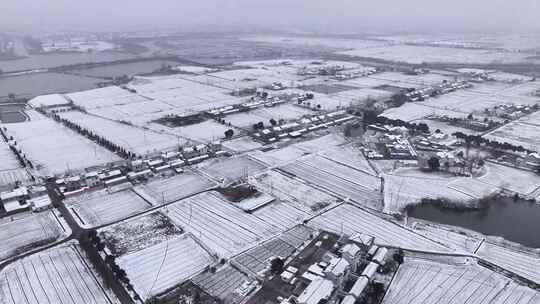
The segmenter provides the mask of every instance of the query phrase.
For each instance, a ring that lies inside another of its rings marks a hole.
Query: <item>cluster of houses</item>
[[[46,210],[52,207],[52,203],[45,186],[34,186],[28,187],[24,186],[20,186],[16,188],[8,191],[0,192],[0,202],[4,212],[8,215],[20,212],[31,210],[34,212],[38,212]]]
[[[338,71],[332,78],[336,80],[341,80],[339,81],[353,79],[359,77],[363,77],[371,75],[376,73],[380,70],[376,68],[368,68],[366,69],[361,69],[355,70],[357,69],[350,70]]]
[[[406,135],[409,130],[405,127],[393,126],[378,124],[372,124],[367,127],[372,136],[367,137],[369,141],[367,146],[364,150],[364,155],[370,159],[398,159],[403,160],[416,159],[417,155],[416,149],[411,144]]]
[[[534,112],[539,109],[539,105],[537,104],[531,106],[518,104],[519,105],[511,104],[502,104],[494,107],[490,109],[485,109],[484,114],[510,120],[515,120],[519,118]]]
[[[464,81],[456,81],[452,82],[444,81],[441,84],[427,87],[425,88],[413,90],[404,95],[414,102],[417,101],[422,101],[431,97],[435,97],[436,96],[446,94],[455,91],[459,89],[463,89],[472,87],[472,84]]]
[[[247,102],[240,104],[225,106],[210,110],[205,113],[214,118],[224,117],[224,116],[236,113],[243,112],[247,112],[255,109],[261,107],[272,107],[281,104],[286,103],[292,100],[299,100],[296,98],[301,98],[302,95],[298,94],[283,94],[271,96],[265,91],[258,90],[255,95],[250,98]]]
[[[373,244],[373,238],[365,238],[364,242],[354,242],[349,239],[343,246],[336,242],[328,251],[323,249],[325,240],[316,240],[313,246],[318,247],[323,253],[317,256],[315,260],[311,260],[308,267],[299,266],[293,262],[279,275],[284,284],[303,286],[307,285],[303,290],[295,295],[294,291],[289,297],[281,297],[280,304],[303,304],[336,303],[353,304],[360,300],[364,297],[369,284],[375,280],[376,275],[385,264],[389,255],[389,250],[383,247],[379,247]],[[303,251],[313,250],[308,247]],[[325,237],[324,231],[321,237]]]
[[[225,153],[222,149],[221,143],[217,141],[207,144],[201,144],[193,146],[184,147],[179,151],[162,152],[160,156],[146,159],[138,159],[127,162],[127,164],[111,168],[87,172],[82,174],[69,176],[56,179],[56,184],[61,193],[65,196],[75,195],[93,188],[100,187],[104,187],[108,188],[126,183],[135,183],[148,178],[156,174],[164,174],[168,172],[179,174],[183,172],[183,166],[195,164],[212,157],[216,157]]]
[[[264,143],[272,143],[289,138],[298,138],[307,133],[343,123],[354,119],[355,117],[346,113],[345,111],[337,111],[329,113],[302,118],[296,121],[276,126],[265,128],[252,134],[253,138]]]
[[[305,66],[298,69],[297,74],[303,76],[318,76],[316,75],[325,76],[331,76],[335,75],[339,72],[345,70],[345,66],[343,65],[327,65],[319,64],[321,65],[309,66]]]

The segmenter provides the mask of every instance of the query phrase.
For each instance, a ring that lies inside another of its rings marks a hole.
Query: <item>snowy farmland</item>
[[[293,163],[284,166],[279,169],[296,177],[304,180],[310,184],[332,192],[337,196],[343,199],[349,199],[363,206],[375,209],[382,209],[380,195],[380,190],[381,182],[379,178],[361,171],[340,164],[319,156],[309,156],[300,159]]]
[[[252,280],[232,266],[226,265],[213,273],[209,271],[204,272],[192,278],[192,282],[211,295],[223,299],[233,297],[237,289],[247,282],[251,282]]]
[[[84,194],[73,199],[69,199],[65,201],[65,205],[82,227],[90,228],[110,223],[127,217],[134,214],[148,209],[151,205],[129,189],[110,194],[106,191],[101,191]]]
[[[36,303],[68,303],[75,304],[86,303],[107,304],[120,303],[111,291],[105,288],[98,275],[93,270],[78,246],[73,243],[68,243],[28,256],[9,265],[0,272],[0,303],[5,304]]]
[[[10,124],[3,127],[7,128],[7,134],[14,137],[18,146],[40,172],[45,175],[50,174],[58,174],[70,170],[78,170],[93,166],[100,165],[120,160],[119,157],[102,147],[56,122],[48,119],[19,123]]]
[[[484,136],[484,138],[491,140],[502,142],[506,142],[518,146],[522,146],[527,149],[535,151],[540,151],[540,138],[538,135],[540,132],[540,126],[526,123],[522,123],[518,120],[507,124],[491,132]]]
[[[308,226],[319,229],[327,230],[339,234],[344,233],[350,235],[357,233],[374,237],[376,244],[383,245],[395,246],[407,249],[422,250],[433,252],[450,252],[450,249],[396,223],[389,221],[371,213],[354,206],[347,204],[343,204],[328,211],[313,219],[309,222]]]
[[[477,252],[477,255],[498,266],[511,271],[540,285],[540,254],[537,252],[525,252],[521,249],[515,249],[508,247],[504,247],[487,241],[482,243],[482,244]]]
[[[209,189],[217,185],[209,179],[200,174],[199,174],[190,171],[165,179],[154,180],[144,185],[135,186],[134,191],[137,193],[151,204],[154,205],[159,205],[179,200],[183,198]]]
[[[171,128],[161,124],[155,123],[149,123],[148,128],[156,132],[169,134],[174,136],[183,143],[187,140],[191,140],[197,142],[205,142],[203,143],[211,142],[225,138],[224,132],[232,128],[237,134],[239,131],[226,125],[221,124],[211,120],[208,120],[197,124],[180,127]]]
[[[64,221],[60,222],[53,210],[41,213],[21,213],[0,219],[0,238],[2,241],[0,247],[0,262],[11,257],[29,250],[34,249],[53,242],[70,233],[69,229]]]
[[[186,231],[191,233],[205,244],[212,252],[220,257],[228,257],[252,246],[257,243],[281,232],[279,228],[265,222],[257,217],[244,212],[240,209],[235,207],[215,192],[206,192],[184,200],[179,201],[167,207],[165,212],[174,222]]]
[[[183,235],[146,248],[139,251],[124,255],[118,258],[118,265],[126,271],[128,277],[136,292],[145,300],[153,296],[164,292],[192,277],[214,262],[213,258],[188,235]]]
[[[107,139],[129,151],[142,155],[158,151],[166,150],[175,147],[184,142],[174,135],[163,134],[110,120],[76,111],[60,113],[60,116]]]
[[[294,145],[289,145],[289,146],[264,152],[260,151],[255,151],[249,154],[250,157],[266,164],[269,166],[273,167],[285,165],[286,163],[293,162],[297,159],[306,154],[309,154],[304,150],[299,148]]]
[[[99,230],[99,235],[104,241],[113,254],[119,256],[142,250],[170,239],[174,238],[184,232],[169,221],[170,219],[158,211],[147,214],[118,223],[113,225],[105,227]]]
[[[15,155],[4,141],[0,140],[0,186],[5,185],[12,184],[18,181],[25,181],[31,178],[30,177],[26,170],[21,167]]]
[[[327,208],[334,206],[338,201],[338,199],[314,187],[312,187],[297,179],[289,177],[273,170],[270,170],[249,179],[249,183],[253,185],[257,188],[290,204],[296,208],[310,214],[316,214]]]
[[[384,298],[382,303],[387,304],[414,303],[436,304],[455,303],[472,303],[481,304],[496,303],[521,304],[536,303],[540,301],[540,293],[533,289],[519,285],[502,275],[480,266],[469,260],[447,258],[448,262],[441,259],[430,260],[430,256],[423,258],[406,258],[404,263],[399,268]]]
[[[266,166],[257,161],[245,156],[232,157],[224,158],[219,158],[199,165],[199,170],[212,177],[217,180],[222,180],[228,182],[232,182],[240,179],[244,177],[250,176],[260,172],[267,168]]]
[[[478,178],[478,180],[489,185],[506,189],[517,192],[524,195],[531,193],[540,186],[540,177],[532,172],[514,168],[489,162],[485,164],[487,170],[486,174]]]

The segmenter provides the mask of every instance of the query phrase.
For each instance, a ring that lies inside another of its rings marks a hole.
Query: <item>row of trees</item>
[[[390,125],[396,127],[404,127],[413,132],[428,133],[430,132],[429,126],[425,123],[412,123],[408,122],[398,119],[392,119],[382,116],[378,116],[368,115],[364,114],[364,123],[371,124],[376,123],[386,125]]]
[[[119,146],[105,138],[92,132],[92,131],[80,126],[79,125],[61,117],[57,114],[53,114],[53,119],[61,123],[67,127],[88,138],[96,142],[100,145],[104,147],[114,153],[116,153],[120,156],[125,159],[129,159],[134,158],[137,156],[135,153],[128,151],[123,147]]]
[[[501,142],[484,138],[480,135],[469,135],[462,132],[456,132],[452,134],[452,135],[461,140],[465,141],[468,148],[471,145],[479,146],[483,145],[497,150],[504,150],[516,152],[529,152],[527,153],[534,152],[527,149],[520,145],[515,145],[505,142]]]

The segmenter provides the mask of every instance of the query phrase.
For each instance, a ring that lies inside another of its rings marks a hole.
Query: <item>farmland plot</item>
[[[231,297],[240,286],[246,282],[252,282],[247,276],[230,265],[226,265],[215,273],[209,272],[205,272],[193,277],[192,282],[209,294],[220,299],[225,299]]]
[[[66,303],[78,304],[82,303],[105,304],[120,303],[111,291],[105,288],[98,276],[92,269],[77,245],[71,243],[59,246],[28,256],[9,265],[0,272],[0,303],[5,304],[36,303]]]
[[[351,145],[346,145],[342,146],[338,146],[330,148],[320,152],[319,154],[337,163],[345,165],[366,173],[372,175],[376,175],[376,173],[370,165],[368,161],[364,156],[360,150]]]
[[[339,201],[336,198],[326,193],[308,185],[296,179],[291,178],[276,171],[272,170],[265,172],[250,179],[249,183],[253,185],[257,188],[278,198],[307,213],[314,214],[318,213],[325,209],[335,205]]]
[[[456,190],[471,196],[475,198],[482,198],[496,193],[500,191],[500,188],[490,185],[473,178],[458,178],[448,184],[448,187]]]
[[[110,86],[108,87],[100,88],[66,94],[67,99],[71,101],[76,105],[80,106],[86,109],[92,109],[117,105],[121,105],[134,103],[144,101],[148,99],[116,86]]]
[[[185,230],[193,234],[215,253],[221,257],[228,257],[261,241],[279,233],[280,229],[263,221],[252,215],[246,213],[222,199],[219,194],[207,192],[184,200],[179,201],[167,207],[167,214],[176,224],[181,226]]]
[[[210,142],[218,140],[224,138],[224,133],[229,129],[231,129],[231,127],[216,122],[211,120],[209,120],[196,124],[180,127],[172,128],[156,123],[152,123],[147,126],[157,132],[162,132],[199,142]]]
[[[20,165],[17,159],[14,154],[9,147],[8,144],[3,141],[3,139],[0,139],[0,172],[8,170],[11,170],[20,168]]]
[[[262,171],[267,168],[263,164],[257,161],[253,160],[246,156],[233,157],[221,158],[206,162],[199,166],[199,169],[206,174],[218,180],[223,180],[227,182],[232,182],[241,179],[241,178],[253,175]]]
[[[406,258],[405,263],[401,265],[387,292],[383,304],[416,303],[436,304],[455,303],[473,303],[477,304],[486,303],[534,303],[534,298],[540,299],[540,294],[534,290],[518,285],[502,275],[470,262],[448,261],[449,262],[425,260],[420,258]],[[509,297],[513,300],[506,301]]]
[[[379,189],[380,185],[380,179],[371,175],[365,173],[339,164],[318,156],[298,160],[294,163],[285,166],[280,169],[308,182],[309,183],[320,187],[332,192],[337,196],[344,199],[350,199],[365,206],[376,209],[381,209],[380,193]]]
[[[99,234],[113,254],[119,256],[142,250],[144,249],[173,238],[178,235],[182,234],[182,230],[178,228],[170,222],[170,219],[158,211],[128,220],[129,221],[122,221],[116,224],[100,229]]]
[[[222,144],[225,148],[235,152],[242,152],[259,149],[262,148],[262,144],[259,143],[254,141],[248,136],[245,136],[226,141]]]
[[[129,189],[110,194],[105,191],[101,191],[97,193],[91,193],[90,195],[79,197],[66,201],[66,206],[83,227],[94,227],[110,223],[124,218],[149,208],[151,205]]]
[[[477,253],[479,256],[501,267],[509,270],[538,284],[540,284],[540,256],[538,253],[526,252],[515,249],[505,247],[488,242],[483,242]]]
[[[185,235],[168,240],[136,252],[121,256],[117,261],[118,265],[125,270],[130,281],[141,298],[146,299],[154,295],[160,294],[192,277],[214,262],[211,256],[193,240],[190,236]]]
[[[485,138],[501,142],[506,142],[518,146],[522,146],[527,149],[535,151],[540,151],[540,138],[538,135],[540,132],[540,126],[524,123],[522,123],[518,120],[507,124],[491,132],[484,136]]]
[[[347,139],[340,135],[333,133],[315,139],[301,142],[295,145],[295,147],[299,148],[307,152],[311,153],[327,149],[331,147],[338,146],[347,143]]]
[[[279,227],[280,230],[287,230],[301,223],[311,215],[294,207],[288,204],[288,202],[274,202],[270,204],[256,210],[252,214],[264,221],[274,226]]]
[[[152,181],[144,185],[137,186],[135,190],[137,192],[143,192],[151,198],[149,203],[156,205],[172,202],[208,189],[214,187],[216,184],[209,179],[199,174],[192,172],[186,172],[167,179],[160,179]],[[146,197],[144,193],[142,197]]]
[[[69,170],[77,170],[120,160],[117,156],[104,148],[56,122],[48,119],[5,125],[8,136],[12,134],[18,145],[41,173],[46,174],[57,174]]]
[[[258,160],[272,167],[279,166],[283,165],[289,162],[292,162],[304,155],[309,153],[293,145],[288,146],[283,148],[267,151],[266,152],[258,151],[249,154],[250,157]]]
[[[525,195],[534,191],[540,184],[540,177],[532,172],[518,169],[502,165],[495,164],[490,162],[486,162],[487,173],[483,176],[479,177],[478,180],[492,186],[499,187],[520,193]]]
[[[76,111],[59,113],[61,117],[92,131],[97,134],[124,148],[137,154],[145,154],[157,151],[163,151],[178,145],[179,139],[172,135],[162,134],[110,120]]]
[[[21,213],[0,219],[0,240],[2,240],[0,247],[0,261],[24,252],[47,244],[56,241],[68,233],[67,227],[63,227],[61,223],[57,220],[53,211],[38,213]]]
[[[357,233],[365,234],[374,237],[376,244],[384,245],[388,245],[411,249],[438,252],[448,252],[452,250],[444,246],[414,232],[398,224],[394,223],[356,207],[348,204],[343,204],[320,215],[311,220],[308,225],[311,227],[330,231],[339,234],[344,233],[350,235]]]
[[[456,250],[469,253],[473,253],[482,242],[482,235],[468,233],[466,234],[460,231],[456,231],[451,227],[446,227],[429,223],[423,223],[415,222],[412,226],[415,232],[425,236],[428,238],[444,244]]]
[[[423,198],[438,199],[447,199],[465,203],[473,199],[474,197],[448,187],[448,184],[452,179],[440,178],[428,178],[422,177],[404,176],[384,174],[384,213],[400,212],[408,205],[419,203]]]

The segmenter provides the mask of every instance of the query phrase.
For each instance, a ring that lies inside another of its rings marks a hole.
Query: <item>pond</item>
[[[511,241],[516,242],[529,247],[540,248],[540,237],[538,234],[540,230],[540,204],[530,202],[522,200],[515,201],[510,198],[497,197],[489,201],[488,207],[478,210],[470,210],[464,211],[451,209],[431,204],[424,204],[414,207],[409,210],[408,215],[415,218],[423,219],[443,224],[457,226],[472,230],[488,235],[499,236]]]
[[[26,116],[23,112],[24,104],[0,104],[0,122],[3,123],[13,123],[22,122],[26,121]]]

